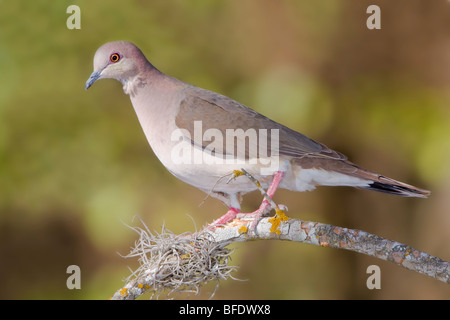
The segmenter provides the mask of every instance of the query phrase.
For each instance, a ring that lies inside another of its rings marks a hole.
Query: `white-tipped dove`
[[[97,51],[94,58],[94,71],[86,82],[86,90],[98,79],[111,78],[118,80],[123,84],[124,93],[128,94],[149,144],[163,165],[177,178],[223,201],[229,209],[225,215],[215,221],[214,225],[221,225],[233,220],[240,211],[240,203],[243,195],[257,189],[257,184],[246,176],[235,174],[242,169],[258,180],[262,187],[267,188],[267,196],[272,197],[278,187],[295,191],[313,190],[317,186],[349,186],[409,197],[427,197],[430,192],[366,170],[348,161],[346,156],[330,149],[324,145],[280,124],[225,96],[188,84],[164,74],[154,67],[136,46],[127,41],[117,41],[104,44]],[[255,221],[272,208],[268,201],[264,198],[259,209],[251,214],[256,217]]]

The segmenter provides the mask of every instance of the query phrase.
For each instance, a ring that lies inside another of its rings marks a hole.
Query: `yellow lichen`
[[[126,288],[122,288],[119,292],[121,296],[125,297],[126,296],[128,295],[128,291],[127,293],[128,289]]]
[[[139,283],[138,286],[138,288],[142,289],[144,286],[143,284]]]
[[[325,241],[321,241],[323,242],[319,242],[320,246],[324,247],[328,247],[329,245],[329,243]]]
[[[410,255],[413,250],[409,248],[405,251],[404,257],[405,256],[406,257]]]
[[[233,170],[234,176],[237,177],[244,175],[244,173],[242,171],[238,170]]]
[[[281,233],[279,229],[279,227],[282,221],[286,221],[289,220],[289,217],[285,215],[284,211],[283,211],[278,208],[276,208],[276,215],[273,217],[269,219],[269,221],[272,225],[270,229],[270,231],[274,233],[279,234]]]
[[[238,231],[240,233],[238,234],[246,233],[248,229],[247,228],[246,226],[241,226]]]

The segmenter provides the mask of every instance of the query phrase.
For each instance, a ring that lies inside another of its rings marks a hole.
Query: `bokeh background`
[[[112,40],[128,40],[137,44],[153,64],[165,73],[190,83],[224,94],[349,156],[351,160],[367,168],[432,191],[428,200],[397,197],[363,190],[323,187],[307,193],[278,192],[275,200],[288,206],[291,217],[364,230],[408,245],[450,261],[450,2],[446,0],[320,0],[252,0],[52,1],[0,1],[0,299],[107,299],[119,288],[137,262],[122,258],[134,243],[137,235],[125,225],[139,225],[138,216],[153,230],[160,231],[163,224],[175,233],[195,230],[223,214],[226,209],[217,200],[208,199],[203,203],[205,194],[171,176],[154,156],[140,127],[128,97],[123,94],[120,82],[110,80],[99,81],[87,92],[83,85],[92,71],[92,57],[99,45]],[[436,280],[376,259],[347,251],[286,242],[259,241],[234,245],[233,264],[240,267],[234,276],[245,281],[227,281],[220,284],[214,299],[449,299],[450,287]],[[367,7],[375,3],[381,7],[381,30],[366,29]],[[81,30],[68,30],[66,8],[73,3],[81,7]],[[371,263],[381,267],[381,290],[368,290],[366,269]],[[81,267],[81,290],[68,290],[66,268],[74,264]],[[261,200],[258,192],[245,197],[244,210],[254,210]],[[208,298],[215,286],[207,286],[198,298]]]

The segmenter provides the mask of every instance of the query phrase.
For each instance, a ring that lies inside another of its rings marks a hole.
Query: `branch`
[[[450,263],[400,243],[383,238],[363,231],[339,227],[327,224],[291,219],[279,213],[274,217],[261,219],[253,233],[249,227],[254,220],[236,219],[222,227],[208,228],[193,234],[175,235],[165,230],[159,235],[154,235],[146,228],[133,228],[140,236],[133,250],[127,257],[139,257],[140,268],[131,275],[125,286],[116,292],[111,299],[135,299],[148,291],[158,298],[164,291],[169,290],[168,297],[181,292],[193,292],[197,294],[201,286],[206,282],[223,280],[229,278],[236,267],[228,266],[229,258],[232,251],[226,248],[230,243],[254,240],[287,240],[327,247],[344,249],[372,256],[383,260],[390,261],[404,268],[424,274],[450,284]]]

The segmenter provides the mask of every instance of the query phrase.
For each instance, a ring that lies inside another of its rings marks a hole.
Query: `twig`
[[[281,240],[286,240],[316,245],[326,247],[338,248],[361,253],[394,263],[400,266],[429,276],[450,284],[450,263],[441,259],[398,242],[386,239],[364,231],[339,227],[328,224],[291,219],[281,222],[279,228],[280,232],[279,234],[269,231],[272,227],[272,223],[269,218],[263,218],[257,226],[257,232],[253,234],[242,233],[242,226],[236,227],[243,221],[236,221],[231,225],[226,228],[220,228],[213,230],[212,234],[216,242],[221,243],[227,243],[262,239]],[[231,229],[235,230],[233,237]]]
[[[278,234],[271,231],[272,225],[271,218],[263,218],[258,224],[256,233],[250,234],[246,231],[253,220],[242,220],[236,219],[225,226],[212,230],[206,229],[196,234],[187,236],[165,236],[165,244],[154,245],[152,254],[159,258],[148,258],[149,247],[145,248],[145,244],[156,239],[140,228],[141,238],[130,256],[137,256],[141,258],[141,267],[139,271],[134,273],[126,285],[115,293],[112,299],[135,299],[147,291],[151,291],[157,296],[165,289],[172,288],[169,294],[189,291],[197,294],[201,285],[208,281],[228,278],[236,268],[228,266],[230,251],[225,247],[231,243],[255,240],[286,240],[316,245],[326,247],[338,248],[361,253],[394,263],[399,266],[434,278],[440,281],[450,284],[450,263],[404,244],[386,239],[363,231],[339,227],[327,224],[291,219],[281,222]],[[183,266],[185,271],[179,271]]]

